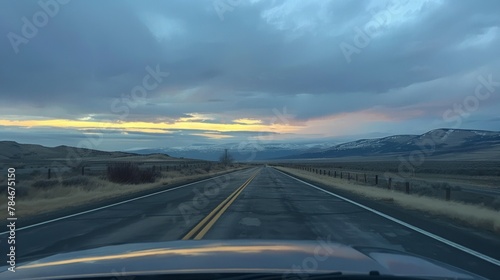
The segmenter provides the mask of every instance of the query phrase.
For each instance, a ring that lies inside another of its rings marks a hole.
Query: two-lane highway
[[[376,247],[400,250],[445,262],[494,280],[500,267],[497,256],[484,256],[435,238],[397,221],[393,220],[320,188],[305,183],[270,167],[259,167],[236,172],[215,178],[175,188],[87,213],[37,225],[18,231],[18,261],[33,259],[48,255],[114,244],[190,239],[267,239],[290,240],[324,240],[353,246]],[[490,246],[500,247],[499,240]]]
[[[253,174],[259,169],[253,168],[227,174],[199,182],[173,188],[163,191],[96,209],[91,209],[87,212],[60,218],[21,228],[16,233],[16,250],[18,262],[35,259],[53,254],[117,244],[179,240],[232,193],[236,190]],[[2,251],[6,251],[6,234],[1,234]],[[2,255],[2,262],[5,263],[6,256]]]

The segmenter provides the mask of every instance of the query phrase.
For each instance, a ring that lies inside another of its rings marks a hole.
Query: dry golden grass
[[[286,171],[299,177],[324,184],[330,187],[334,190],[339,189],[347,191],[372,199],[394,202],[404,208],[418,210],[433,214],[441,215],[456,220],[458,220],[472,226],[490,230],[496,233],[500,233],[500,211],[497,211],[479,206],[452,201],[447,201],[434,198],[413,195],[409,195],[402,193],[379,188],[372,187],[355,184],[353,181],[349,182],[336,178],[314,174],[307,171],[281,167],[275,168]]]
[[[202,178],[208,175],[215,176],[230,170],[238,170],[245,167],[236,167],[229,169],[215,169],[208,172],[201,170],[186,170],[171,172],[154,183],[140,184],[135,185],[129,184],[121,184],[113,183],[97,177],[90,177],[89,183],[84,185],[68,186],[64,186],[56,181],[55,186],[44,189],[36,189],[30,188],[29,195],[16,198],[16,215],[20,218],[46,213],[72,206],[79,206],[112,198],[123,196],[142,191],[185,182]],[[24,181],[23,185],[30,186],[37,181],[37,177],[30,181]],[[7,209],[7,202],[0,204],[0,209]],[[6,219],[6,211],[0,213],[0,219]]]

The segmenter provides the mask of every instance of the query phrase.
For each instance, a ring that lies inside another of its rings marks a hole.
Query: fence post
[[[82,166],[81,173],[82,176],[86,175],[85,174],[85,168],[86,167]]]
[[[408,182],[405,183],[406,194],[410,194],[410,183]]]
[[[378,175],[375,175],[375,185],[378,185]]]
[[[51,179],[51,170],[49,167],[48,172],[48,179]]]
[[[364,182],[367,183],[367,176],[365,172],[364,177]]]
[[[330,169],[328,172],[328,176],[331,176]]]
[[[343,179],[343,172],[340,172],[340,179]]]
[[[392,178],[389,178],[388,183],[388,188],[389,190],[392,189]]]
[[[335,170],[334,172],[334,178],[338,177],[337,176],[337,172]]]

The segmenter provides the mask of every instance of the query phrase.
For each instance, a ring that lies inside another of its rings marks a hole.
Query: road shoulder
[[[410,209],[406,209],[397,204],[388,200],[374,200],[355,193],[344,190],[331,185],[327,185],[319,181],[301,176],[289,170],[278,168],[280,171],[321,188],[335,193],[346,198],[407,223],[424,230],[471,249],[480,252],[496,259],[500,259],[500,237],[494,233],[483,229],[474,228],[463,224],[456,220],[422,211]]]

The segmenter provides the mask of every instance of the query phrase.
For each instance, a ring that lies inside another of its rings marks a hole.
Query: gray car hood
[[[367,274],[371,271],[377,271],[383,275],[414,276],[453,279],[485,279],[442,263],[397,251],[374,248],[355,248],[339,244],[322,241],[271,241],[241,240],[223,241],[201,240],[199,241],[175,241],[155,243],[142,243],[108,246],[94,249],[54,255],[33,262],[21,264],[16,267],[16,272],[7,271],[5,266],[0,274],[0,279],[67,279],[94,276],[114,276],[118,278],[132,275],[222,272],[277,273],[283,274],[283,280],[289,275],[334,272],[340,271],[344,274]]]

